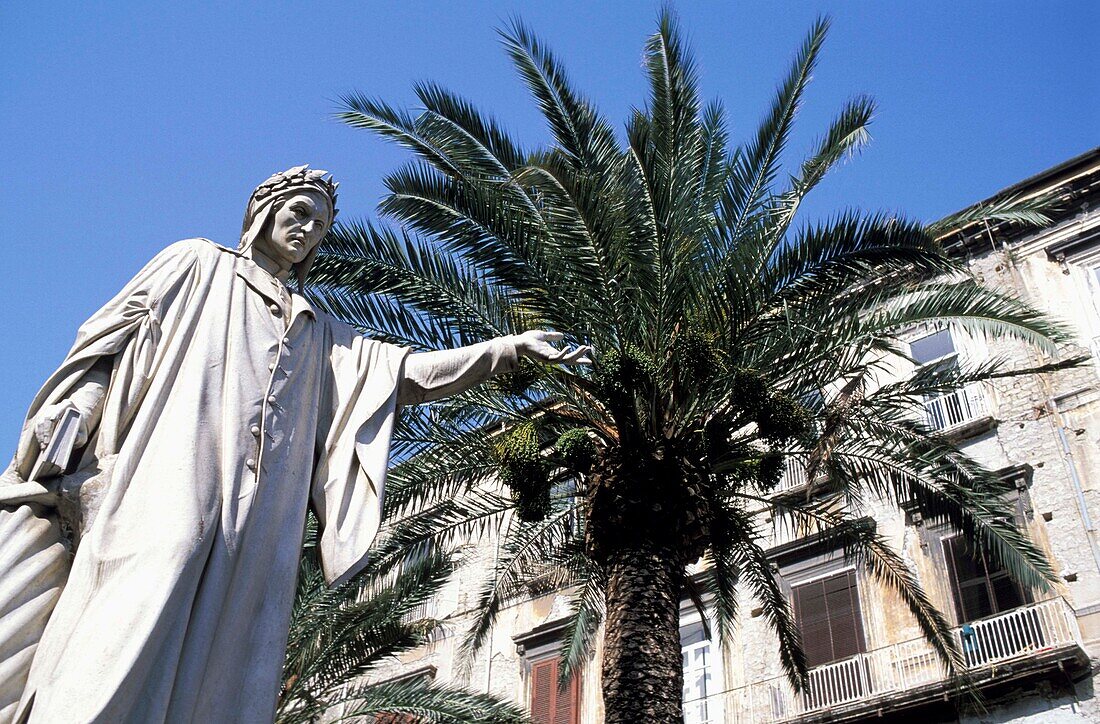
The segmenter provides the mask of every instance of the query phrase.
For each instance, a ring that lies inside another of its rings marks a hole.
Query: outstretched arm
[[[584,346],[573,349],[557,349],[552,343],[562,340],[563,334],[533,330],[521,334],[497,338],[484,343],[448,350],[411,354],[406,362],[404,376],[400,387],[398,401],[403,405],[422,403],[459,393],[495,375],[514,371],[520,357],[528,357],[538,362],[556,364],[589,364],[590,348]]]

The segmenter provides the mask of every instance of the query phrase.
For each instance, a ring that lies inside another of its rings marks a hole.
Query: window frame
[[[926,590],[938,591],[939,607],[949,618],[954,626],[964,625],[956,602],[956,593],[943,542],[960,534],[947,522],[930,522],[923,519],[915,507],[903,506],[906,510],[907,524],[915,526],[918,532],[918,540],[923,553],[931,564],[931,568],[936,574],[932,581],[922,582]],[[1014,508],[1013,524],[1035,541],[1035,532],[1032,525],[1035,519],[1034,510],[1029,491],[1032,481],[1033,470],[1030,465],[1022,464],[1001,469],[996,472],[1003,479],[1014,483],[1015,491],[1006,493],[1006,501],[1012,503]],[[1024,589],[1024,597],[1032,601],[1036,599],[1035,592]]]
[[[961,365],[962,361],[962,355],[955,331],[950,324],[945,326],[933,327],[920,330],[920,333],[906,339],[906,343],[909,348],[910,357],[913,359],[915,371],[936,366],[945,366],[949,364]],[[952,352],[923,362],[918,362],[913,352],[913,343],[923,340],[941,333],[946,333],[951,343]]]
[[[996,616],[1026,605],[1034,601],[1033,593],[1011,577],[1003,567],[990,574],[991,562],[983,552],[971,551],[974,562],[980,564],[983,576],[968,579],[968,583],[979,580],[984,581],[984,588],[991,610],[978,616],[968,617],[957,567],[955,553],[947,549],[957,547],[958,542],[968,545],[966,539],[961,534],[956,533],[940,537],[940,543],[948,575],[948,581],[954,605],[957,625],[962,625],[991,616]],[[994,583],[994,579],[1007,579],[1020,600],[1017,605],[1003,609],[999,607]]]
[[[525,689],[527,708],[532,720],[538,724],[580,724],[581,684],[579,671],[574,673],[565,689],[558,686],[559,658],[559,649],[551,653],[527,660],[524,667],[527,672]],[[549,687],[546,720],[536,719],[536,683],[538,679],[537,670],[542,667],[549,667]],[[563,723],[560,707],[563,697],[568,703],[568,709]]]
[[[557,686],[558,670],[558,661],[563,643],[562,636],[568,620],[560,619],[537,626],[529,631],[513,637],[522,665],[523,700],[529,713],[534,717],[536,667],[550,664],[553,687],[550,694],[551,700],[549,724],[580,724],[585,673],[583,668],[575,672],[568,687],[564,690]],[[569,715],[564,723],[557,721],[557,713],[556,704],[563,694],[571,698]]]
[[[854,575],[859,604],[863,646],[863,652],[872,651],[880,644],[875,634],[882,629],[881,606],[877,605],[878,588],[867,585],[866,572],[854,561],[846,557],[842,548],[822,534],[813,534],[799,540],[786,543],[769,550],[767,554],[772,563],[779,585],[791,608],[792,616],[795,612],[794,587],[818,581],[849,571]],[[857,521],[873,529],[878,525],[873,518],[865,516]]]
[[[715,635],[714,630],[704,619],[704,614],[690,601],[681,602],[678,627],[681,631],[686,627],[700,623],[709,634],[705,640],[710,649],[706,675],[714,686],[714,691],[706,690],[703,697],[705,714],[703,719],[689,718],[688,700],[682,701],[685,724],[717,724],[724,721],[724,709],[721,694],[725,691],[724,678],[723,654],[720,642]],[[683,670],[685,687],[687,683],[687,670]],[[685,649],[681,643],[681,661]],[[707,616],[710,621],[714,619],[708,610]],[[689,701],[694,702],[699,701],[698,697]],[[710,608],[705,603],[704,608]]]

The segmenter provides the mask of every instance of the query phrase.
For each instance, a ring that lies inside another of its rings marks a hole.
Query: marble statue
[[[559,333],[532,331],[454,350],[420,353],[361,337],[348,325],[313,307],[302,293],[302,282],[336,213],[336,185],[326,173],[300,166],[270,177],[250,197],[239,247],[231,250],[200,238],[177,242],[158,254],[119,293],[83,325],[69,354],[33,401],[12,463],[0,483],[0,639],[0,722],[271,722],[274,714],[307,507],[312,504],[322,525],[320,547],[325,577],[333,585],[358,573],[378,529],[391,435],[397,408],[452,394],[514,367],[520,355],[548,363],[587,363],[587,348],[558,350]],[[52,482],[29,479],[63,412],[80,423],[69,474]],[[76,546],[70,562],[59,537],[58,505],[74,508]]]

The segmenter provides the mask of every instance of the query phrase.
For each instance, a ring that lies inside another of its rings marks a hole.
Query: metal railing
[[[934,430],[947,430],[987,416],[989,412],[985,391],[981,384],[972,384],[965,387],[940,396],[927,398],[923,403],[925,424]]]
[[[808,472],[805,457],[797,454],[788,454],[785,459],[783,472],[776,486],[770,489],[755,488],[754,492],[761,495],[774,495],[805,487],[808,482]]]
[[[401,624],[411,624],[426,619],[441,619],[442,608],[436,598],[431,598],[406,612],[401,618]]]
[[[806,485],[808,481],[808,472],[806,464],[803,458],[790,455],[785,458],[784,471],[777,486],[772,492],[777,493],[801,487]]]
[[[786,721],[800,716],[906,691],[947,679],[946,671],[930,644],[925,639],[913,639],[811,669],[807,688],[796,693],[784,677],[777,677],[714,695],[725,717],[721,721],[731,724]],[[1075,644],[1080,646],[1082,640],[1074,612],[1063,599],[1059,598],[1017,608],[1012,611],[972,622],[953,630],[968,669],[973,670],[1031,656],[1038,652]]]

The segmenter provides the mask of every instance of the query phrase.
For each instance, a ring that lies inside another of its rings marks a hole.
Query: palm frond
[[[528,713],[512,702],[505,702],[488,694],[476,693],[450,686],[412,681],[376,684],[352,689],[339,700],[339,716],[328,721],[359,721],[364,717],[389,715],[394,716],[404,715],[420,722],[444,724],[522,724],[530,721]]]
[[[779,88],[768,113],[758,130],[755,139],[733,158],[730,179],[722,203],[723,234],[729,245],[737,244],[748,227],[750,218],[761,209],[764,202],[771,194],[772,186],[779,172],[781,155],[786,147],[801,100],[818,60],[830,23],[829,18],[822,17],[817,20],[801,46],[786,78]]]
[[[724,510],[722,529],[716,537],[715,548],[719,555],[729,555],[737,572],[737,579],[744,583],[761,605],[765,618],[778,639],[780,660],[784,670],[792,684],[798,691],[805,685],[807,673],[806,659],[801,641],[801,636],[788,601],[771,570],[771,561],[758,542],[760,536],[749,515],[738,507],[731,505]]]
[[[946,235],[976,224],[1008,221],[1027,226],[1041,226],[1050,223],[1050,212],[1057,209],[1062,200],[1062,195],[1057,192],[1029,197],[1011,196],[984,204],[979,204],[950,215],[930,224],[926,228],[928,233],[934,236]]]
[[[605,581],[600,570],[590,564],[585,569],[570,605],[570,614],[562,638],[564,643],[559,659],[559,684],[564,685],[579,672],[585,663],[590,660],[594,649],[595,638],[605,616],[605,603],[604,599]]]

